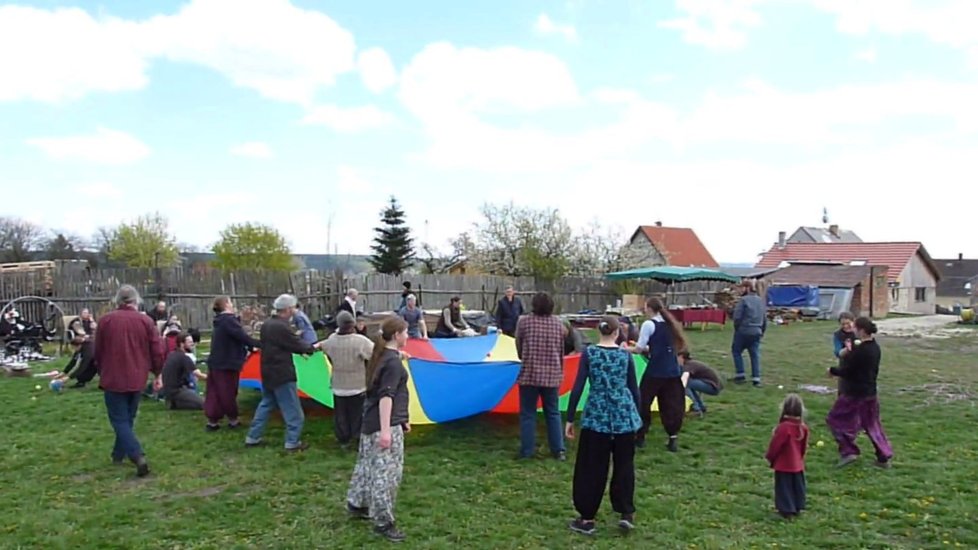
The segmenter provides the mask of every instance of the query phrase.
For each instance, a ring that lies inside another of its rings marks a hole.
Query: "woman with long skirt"
[[[865,431],[874,447],[876,455],[875,465],[882,468],[890,468],[893,452],[881,424],[877,385],[882,350],[874,338],[878,327],[867,317],[859,317],[854,324],[857,339],[848,344],[840,353],[840,366],[829,368],[829,374],[841,379],[839,395],[828,415],[826,421],[838,444],[840,455],[839,468],[856,461],[861,452],[855,442],[860,431]]]

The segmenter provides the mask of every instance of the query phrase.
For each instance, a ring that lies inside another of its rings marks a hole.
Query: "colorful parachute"
[[[404,363],[409,372],[410,414],[412,424],[443,423],[487,412],[516,414],[519,410],[518,388],[515,384],[520,365],[513,339],[499,333],[486,336],[454,339],[410,340],[404,350],[411,357]],[[300,396],[311,398],[329,407],[333,407],[333,397],[330,385],[330,365],[328,359],[320,352],[310,357],[294,356]],[[563,380],[559,389],[561,410],[566,412],[570,392],[577,375],[580,356],[576,354],[565,357]],[[252,355],[245,364],[241,377],[241,387],[261,389],[259,352]],[[647,366],[645,357],[634,355],[639,379]],[[588,391],[587,385],[577,410],[583,410]],[[657,404],[653,403],[652,411],[657,410]]]

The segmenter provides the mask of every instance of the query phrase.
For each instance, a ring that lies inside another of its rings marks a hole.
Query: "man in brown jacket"
[[[137,466],[137,476],[143,477],[149,474],[149,468],[140,443],[134,432],[134,423],[143,391],[150,371],[155,375],[154,388],[158,392],[162,384],[161,375],[163,363],[163,353],[159,331],[150,317],[138,311],[140,296],[131,285],[122,285],[115,296],[116,309],[103,317],[96,332],[94,357],[98,370],[109,420],[116,434],[115,443],[111,456],[114,463],[119,464],[127,457]]]

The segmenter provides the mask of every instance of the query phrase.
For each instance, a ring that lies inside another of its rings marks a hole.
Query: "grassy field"
[[[565,525],[574,515],[570,493],[574,447],[566,464],[545,458],[521,462],[514,460],[518,443],[516,417],[486,415],[446,425],[417,427],[408,437],[404,478],[398,504],[399,525],[408,533],[407,548],[553,548],[595,547],[676,548],[978,548],[978,498],[974,470],[978,449],[978,411],[972,398],[947,402],[936,393],[939,383],[950,393],[978,392],[977,333],[948,340],[881,340],[885,355],[880,382],[884,425],[897,453],[892,470],[871,468],[872,448],[862,436],[863,460],[844,470],[833,469],[838,456],[823,421],[834,396],[804,393],[814,441],[825,440],[825,446],[812,448],[808,457],[809,512],[789,523],[772,514],[772,475],[762,457],[784,393],[800,384],[833,384],[823,374],[832,363],[829,336],[835,325],[821,323],[772,328],[763,346],[765,387],[732,386],[708,402],[711,412],[705,419],[690,419],[683,428],[678,455],[664,451],[662,430],[656,424],[648,446],[637,455],[637,530],[626,537],[617,533],[607,499],[599,513],[599,533],[593,541],[570,532]],[[154,472],[147,480],[135,480],[132,468],[110,465],[112,435],[97,388],[52,393],[42,380],[12,378],[0,380],[0,402],[4,402],[0,548],[352,548],[380,542],[364,523],[348,520],[342,506],[355,455],[334,446],[329,411],[309,407],[304,437],[313,447],[301,455],[285,455],[278,445],[245,450],[242,431],[205,433],[201,413],[167,412],[159,403],[143,402],[137,428]],[[695,355],[730,376],[729,328],[691,332]],[[248,420],[257,402],[257,393],[245,390],[240,397]],[[277,419],[266,436],[278,444],[283,434]]]

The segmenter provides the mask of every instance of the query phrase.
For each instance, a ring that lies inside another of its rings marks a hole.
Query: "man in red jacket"
[[[149,467],[139,441],[134,432],[134,423],[149,371],[155,375],[154,390],[158,392],[162,384],[163,351],[159,331],[150,317],[138,311],[140,296],[131,285],[122,285],[115,296],[116,309],[102,318],[95,336],[95,356],[109,420],[116,434],[115,444],[111,455],[114,463],[119,464],[127,457],[137,466],[137,476],[143,477],[149,474]]]

